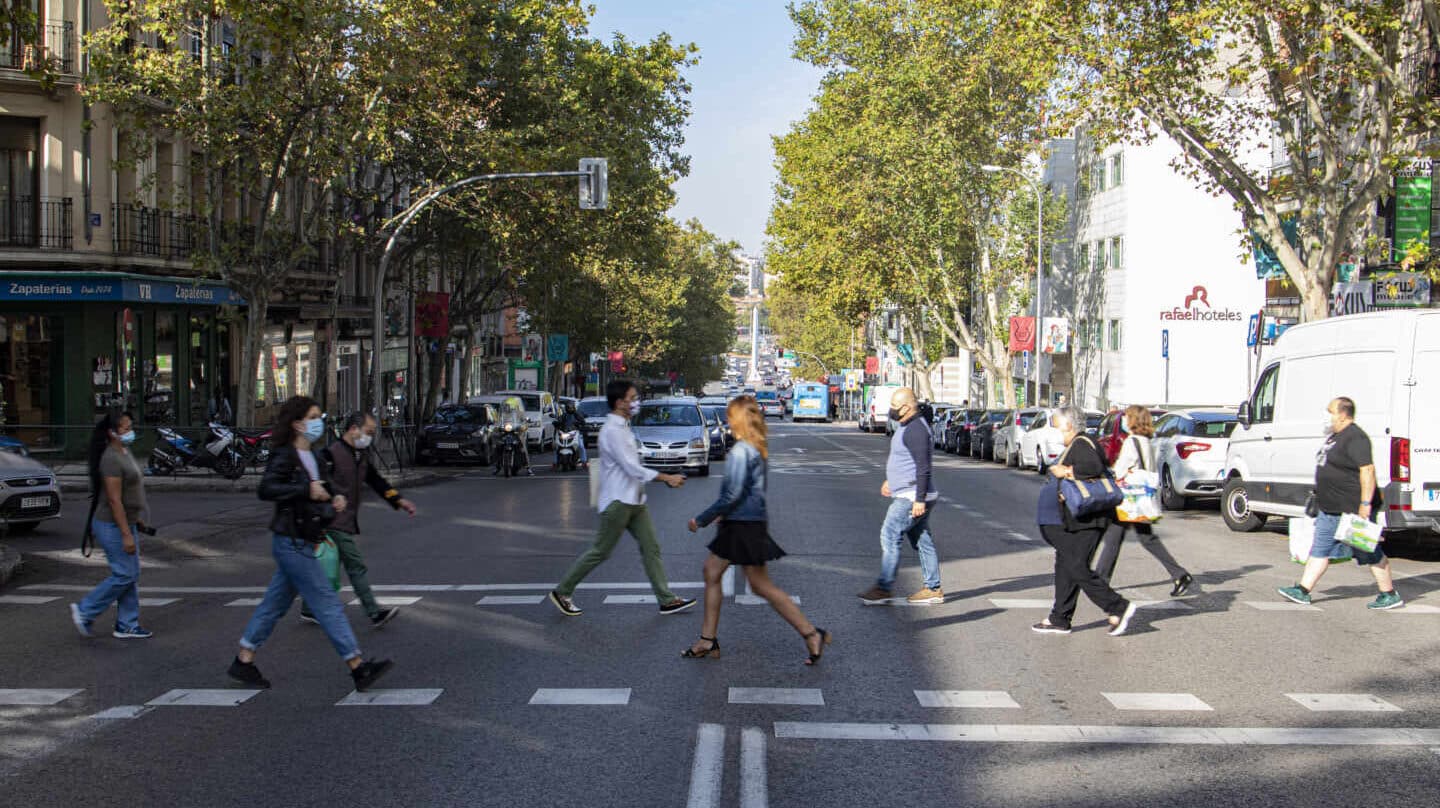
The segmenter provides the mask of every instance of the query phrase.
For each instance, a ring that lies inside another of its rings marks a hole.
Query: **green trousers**
[[[368,571],[363,558],[353,535],[330,529],[327,534],[335,543],[341,565],[345,572],[355,593],[361,602],[368,616],[373,619],[380,613],[381,608],[376,600],[372,589],[368,581]],[[311,615],[308,606],[302,603],[302,614]]]
[[[658,603],[662,605],[678,599],[669,589],[661,558],[661,552],[647,507],[643,505],[628,505],[615,500],[601,514],[597,536],[592,546],[575,561],[556,590],[560,595],[571,596],[580,582],[592,571],[610,557],[623,532],[628,530],[638,543],[646,574]]]

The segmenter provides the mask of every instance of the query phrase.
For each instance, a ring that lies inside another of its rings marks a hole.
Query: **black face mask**
[[[901,420],[901,411],[895,407],[891,407],[888,411],[887,415],[890,420],[898,421]]]

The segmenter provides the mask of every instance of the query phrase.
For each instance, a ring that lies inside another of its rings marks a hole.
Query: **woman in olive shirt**
[[[81,636],[92,637],[92,623],[114,603],[118,607],[113,636],[122,639],[146,639],[152,634],[139,624],[138,580],[140,569],[137,534],[146,510],[142,473],[129,448],[136,438],[130,413],[108,415],[95,425],[90,445],[89,462],[92,496],[98,499],[90,529],[105,553],[112,574],[77,604],[71,604],[72,619]]]

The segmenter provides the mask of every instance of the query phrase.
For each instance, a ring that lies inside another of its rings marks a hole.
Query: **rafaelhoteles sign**
[[[1223,309],[1214,307],[1209,300],[1208,288],[1196,285],[1184,299],[1182,305],[1166,310],[1160,310],[1160,320],[1165,321],[1214,322],[1244,322],[1247,314],[1237,309]]]

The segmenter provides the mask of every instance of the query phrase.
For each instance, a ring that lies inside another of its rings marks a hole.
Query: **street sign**
[[[1023,369],[1022,376],[1028,377],[1030,370],[1030,351],[1022,351],[1022,367]]]
[[[547,359],[551,362],[563,362],[569,360],[569,344],[568,335],[564,334],[552,334],[548,336],[547,345]]]
[[[579,162],[579,208],[586,210],[603,210],[608,208],[608,158],[581,158]]]
[[[1169,333],[1168,329],[1162,329],[1162,358],[1169,359]]]
[[[1249,322],[1247,332],[1247,347],[1254,347],[1257,343],[1258,336],[1259,318],[1259,314],[1252,314],[1249,318]]]
[[[903,359],[905,364],[914,364],[914,354],[913,345],[906,343],[902,343],[897,346],[899,354]]]

